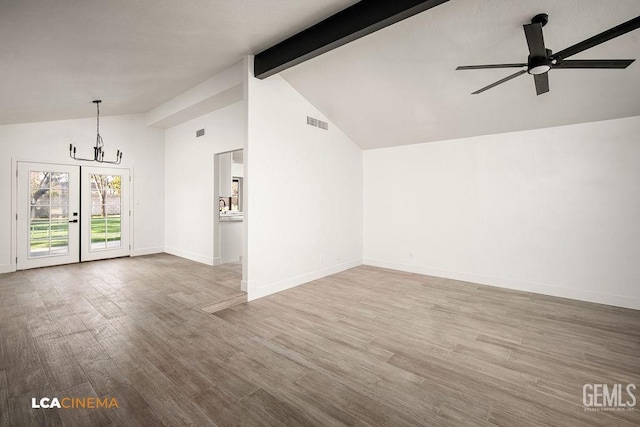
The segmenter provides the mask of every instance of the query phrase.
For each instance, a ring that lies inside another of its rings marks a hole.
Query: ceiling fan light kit
[[[578,60],[566,60],[567,58],[634,30],[640,27],[640,17],[637,17],[556,53],[555,54],[545,46],[542,28],[547,24],[549,19],[547,14],[542,13],[533,17],[530,24],[523,25],[529,52],[527,63],[498,64],[482,65],[460,66],[455,70],[470,70],[500,68],[526,68],[478,90],[471,94],[478,94],[526,73],[533,76],[537,95],[549,92],[549,85],[548,72],[554,69],[626,69],[635,59]]]
[[[548,72],[551,68],[552,67],[548,64],[540,64],[538,65],[530,66],[528,70],[528,73],[532,75],[540,75]]]

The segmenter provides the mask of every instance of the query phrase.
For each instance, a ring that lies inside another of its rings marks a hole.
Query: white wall
[[[214,265],[214,208],[217,209],[218,203],[214,201],[214,154],[244,148],[244,102],[239,102],[176,126],[166,130],[166,153],[165,172],[166,178],[165,251],[172,254],[210,265]],[[203,137],[195,138],[196,130],[204,128],[206,133]]]
[[[362,150],[333,125],[326,131],[305,124],[307,115],[326,120],[324,116],[277,74],[261,81],[251,77],[253,67],[251,59],[247,63],[248,82],[248,142],[244,152],[247,199],[248,237],[247,253],[248,259],[248,296],[250,300],[292,287],[361,264],[362,254]]]
[[[640,309],[640,121],[640,117],[624,119],[367,151],[364,155],[364,257],[367,264],[577,299]]]
[[[121,149],[124,153],[121,167],[133,168],[134,217],[133,226],[133,255],[161,252],[163,248],[164,236],[163,230],[164,218],[164,131],[148,128],[142,115],[101,117],[101,134],[104,139],[107,155],[115,156],[116,149]],[[10,125],[0,126],[0,219],[0,272],[13,271],[11,248],[13,238],[11,230],[12,220],[11,212],[12,198],[12,162],[16,160],[51,163],[72,164],[82,164],[68,157],[69,142],[73,142],[79,150],[78,154],[91,155],[95,140],[95,118]]]

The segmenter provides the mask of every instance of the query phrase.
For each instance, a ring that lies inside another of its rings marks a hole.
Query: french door
[[[81,167],[81,181],[82,185],[81,196],[82,203],[81,214],[81,260],[86,261],[126,256],[130,255],[129,236],[130,208],[129,203],[129,171],[125,169],[94,167]]]
[[[17,240],[17,269],[24,269],[79,262],[80,231],[79,226],[79,166],[72,166],[18,162],[18,173]]]
[[[53,164],[17,162],[17,270],[125,256],[130,254],[129,237],[129,172],[125,169],[85,167]]]

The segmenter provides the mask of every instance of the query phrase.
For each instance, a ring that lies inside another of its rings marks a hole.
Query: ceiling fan
[[[552,69],[624,69],[635,61],[631,59],[581,60],[567,60],[569,57],[636,29],[640,27],[640,16],[626,22],[585,40],[554,54],[545,47],[542,29],[548,22],[548,15],[543,13],[533,17],[531,23],[523,26],[529,50],[527,63],[458,66],[455,70],[467,70],[501,68],[526,68],[478,90],[471,94],[477,94],[481,93],[526,73],[532,75],[534,79],[537,95],[549,92],[548,72]]]

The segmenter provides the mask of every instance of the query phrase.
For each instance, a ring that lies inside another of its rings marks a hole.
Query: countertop
[[[234,213],[232,214],[221,214],[220,217],[220,222],[242,222],[243,220],[243,213]]]

